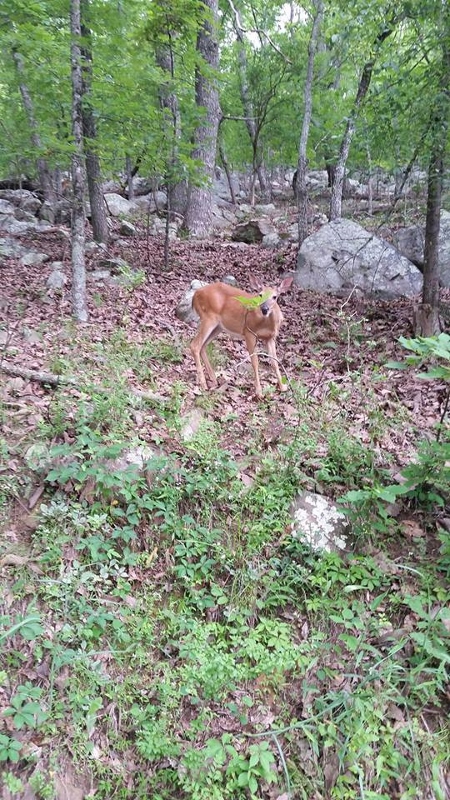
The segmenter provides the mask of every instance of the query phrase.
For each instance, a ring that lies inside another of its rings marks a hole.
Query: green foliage
[[[428,370],[424,373],[419,373],[418,377],[425,379],[440,379],[450,383],[450,337],[447,333],[442,333],[434,337],[420,337],[413,339],[408,339],[404,337],[399,338],[400,343],[413,354],[406,357],[403,362],[388,362],[387,367],[397,369],[405,369],[409,366],[419,367],[428,362]],[[430,362],[437,360],[438,364],[430,364]]]
[[[250,310],[256,309],[266,301],[270,296],[270,291],[268,291],[257,295],[258,296],[252,297],[237,296],[236,298],[244,307]]]
[[[0,733],[0,762],[9,761],[12,763],[17,763],[20,758],[20,753],[22,749],[22,743],[7,735]]]
[[[3,712],[5,716],[11,716],[13,720],[15,728],[19,730],[24,727],[31,728],[37,728],[46,720],[48,715],[43,709],[38,701],[41,699],[43,692],[39,687],[34,687],[29,681],[27,683],[18,687],[17,691],[12,697],[10,701],[11,705]]]

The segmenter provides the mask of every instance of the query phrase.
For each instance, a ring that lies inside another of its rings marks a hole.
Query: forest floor
[[[63,291],[47,291],[48,266],[26,267],[12,261],[1,267],[0,364],[57,374],[73,383],[56,387],[0,373],[0,574],[4,588],[1,615],[0,750],[1,798],[217,798],[450,798],[448,764],[448,637],[450,621],[447,467],[433,448],[447,390],[443,383],[421,380],[414,370],[386,369],[386,363],[406,358],[398,337],[412,337],[413,302],[334,298],[294,289],[280,298],[284,319],[276,349],[289,391],[279,394],[268,365],[261,365],[264,400],[256,401],[245,346],[221,336],[211,349],[220,389],[205,394],[199,390],[188,344],[196,329],[176,319],[174,309],[194,278],[211,282],[232,274],[245,290],[252,274],[266,285],[278,285],[284,272],[295,269],[297,247],[276,251],[226,242],[171,242],[169,269],[164,266],[163,242],[145,235],[110,245],[107,256],[124,258],[132,269],[127,281],[88,282],[90,324],[76,326],[71,318],[70,279]],[[307,554],[289,535],[289,505],[304,488],[337,500],[348,492],[356,545],[348,556]],[[68,242],[56,232],[22,240],[71,268]],[[404,480],[411,465],[420,465],[408,499],[385,504],[381,489]],[[132,449],[152,464],[125,477],[114,460]],[[90,255],[87,269],[95,268],[98,255]]]

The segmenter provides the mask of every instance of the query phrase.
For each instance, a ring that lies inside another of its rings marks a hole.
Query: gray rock
[[[12,203],[7,200],[3,199],[0,199],[0,215],[10,215],[14,216],[16,209],[16,208]]]
[[[41,206],[39,210],[39,219],[46,221],[52,224],[56,223],[55,222],[56,216],[56,209],[53,205],[46,201]]]
[[[40,200],[36,197],[30,193],[22,201],[20,205],[26,211],[32,214],[36,214],[36,213],[40,208],[42,204]]]
[[[94,270],[88,273],[90,278],[94,281],[97,282],[105,281],[106,282],[112,279],[111,271],[105,269],[99,270]]]
[[[277,248],[281,243],[280,237],[277,232],[273,232],[268,234],[263,237],[262,243],[262,247],[267,248]]]
[[[257,214],[270,216],[272,214],[276,213],[277,210],[275,205],[272,203],[267,204],[259,204],[255,205],[254,210]]]
[[[238,224],[232,233],[231,237],[233,241],[240,241],[248,244],[261,243],[265,237],[277,233],[273,225],[265,220],[251,220],[244,223]]]
[[[419,267],[423,269],[424,259],[425,229],[423,226],[413,225],[399,230],[393,235],[394,243],[401,254],[408,258]],[[442,208],[440,219],[440,230],[438,244],[438,253],[441,285],[447,288],[450,288],[450,212]]]
[[[106,193],[104,196],[105,201],[109,214],[114,217],[128,217],[133,215],[134,208],[134,204],[115,192],[111,193]]]
[[[23,189],[4,189],[0,191],[0,198],[4,199],[17,206],[25,207],[24,204],[27,198],[33,197],[36,198],[32,191]]]
[[[120,275],[124,273],[130,271],[130,267],[127,262],[123,259],[119,258],[101,258],[98,263],[100,270],[106,270],[110,273]]]
[[[151,193],[134,198],[133,205],[137,213],[154,213],[156,210],[156,204],[154,200],[153,195]]]
[[[131,223],[127,221],[123,220],[120,227],[119,234],[121,236],[128,236],[126,237],[134,236],[136,233],[136,227]]]
[[[16,208],[15,213],[15,217],[17,220],[34,223],[35,221],[35,215],[30,212],[22,208]]]
[[[230,222],[235,223],[236,219],[234,214],[230,214],[226,210],[218,208],[217,206],[213,206],[212,211],[212,225],[215,230],[224,230],[230,227]]]
[[[6,215],[2,215],[1,220],[1,229],[3,233],[18,234],[24,234],[32,230],[36,230],[39,224],[35,221],[32,222],[16,220],[14,216]]]
[[[26,248],[21,245],[14,240],[8,237],[0,239],[0,263],[5,260],[11,258],[19,258],[24,255],[28,252]]]
[[[367,231],[356,223],[346,219],[338,219],[323,226],[304,241],[298,255],[295,283],[302,288],[337,294],[357,288],[366,295],[373,295],[389,299],[401,296],[411,297],[420,292],[422,285],[422,277],[418,269],[391,245]]]
[[[417,225],[399,229],[393,234],[393,243],[399,252],[418,267],[423,267],[424,253],[424,243],[425,233],[424,229]]]
[[[335,503],[319,494],[306,491],[300,494],[293,503],[290,510],[292,536],[298,539],[315,551],[338,552],[347,549],[347,536],[349,532],[349,524],[347,519]]]
[[[186,415],[181,417],[181,428],[180,433],[183,441],[188,442],[192,440],[198,432],[204,419],[203,414],[200,410],[194,408]]]
[[[192,299],[195,292],[200,288],[207,285],[207,283],[199,280],[193,280],[188,291],[185,294],[177,306],[175,312],[176,317],[185,322],[191,322],[198,321],[198,317],[192,307]]]
[[[34,266],[45,263],[51,259],[47,254],[35,251],[28,251],[25,255],[21,256],[20,261],[24,266]]]
[[[441,213],[439,247],[440,282],[443,287],[450,288],[450,212],[442,209]]]
[[[253,213],[253,208],[250,204],[243,203],[239,205],[237,209],[237,213],[241,216],[247,215]]]
[[[105,243],[98,243],[94,241],[86,242],[85,249],[85,254],[94,254],[106,251],[107,248]]]
[[[47,288],[51,290],[61,290],[65,286],[67,282],[67,277],[61,270],[57,269],[51,273],[47,279],[46,284]]]

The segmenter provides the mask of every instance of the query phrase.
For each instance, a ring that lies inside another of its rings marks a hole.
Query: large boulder
[[[357,288],[367,295],[373,295],[388,299],[402,296],[411,297],[420,292],[422,285],[422,276],[418,269],[406,258],[400,255],[394,247],[350,220],[338,219],[323,226],[304,241],[298,255],[295,282],[300,287],[326,293],[339,294]]]
[[[393,237],[394,243],[400,253],[408,258],[421,269],[424,263],[424,254],[425,230],[423,226],[413,225],[398,230]],[[442,209],[440,219],[440,230],[438,248],[438,253],[440,273],[440,282],[443,287],[450,288],[450,212]]]
[[[134,204],[117,193],[111,192],[113,193],[105,193],[104,198],[109,214],[114,217],[123,217],[132,216],[134,209]]]
[[[424,228],[418,225],[412,225],[407,227],[398,229],[393,235],[393,242],[398,251],[407,258],[419,268],[423,268],[424,258],[424,246],[425,232]]]
[[[19,259],[23,265],[37,265],[49,260],[49,256],[40,252],[28,248],[15,241],[15,239],[10,237],[0,238],[0,267],[6,265],[9,259]]]

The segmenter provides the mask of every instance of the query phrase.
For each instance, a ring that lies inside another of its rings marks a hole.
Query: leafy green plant
[[[266,784],[277,783],[278,776],[275,767],[275,758],[267,741],[262,741],[261,743],[249,745],[249,755],[246,759],[237,753],[231,760],[227,768],[227,772],[235,778],[237,786],[248,789],[252,798],[257,796],[261,782]]]
[[[278,776],[275,767],[275,758],[267,741],[250,745],[246,751],[236,747],[230,734],[223,734],[220,739],[210,738],[200,753],[189,749],[183,755],[181,760],[183,767],[181,782],[183,787],[190,797],[200,800],[211,798],[218,800],[236,800],[240,798],[261,796],[263,787],[277,782]]]
[[[26,615],[17,617],[13,622],[9,616],[0,617],[0,627],[8,627],[4,632],[0,631],[0,642],[5,639],[14,635],[18,632],[22,638],[28,641],[32,641],[43,633],[43,628],[41,622],[40,614],[33,608],[29,608]]]
[[[22,743],[11,737],[5,734],[0,734],[0,762],[10,761],[12,763],[17,763],[20,758],[20,753],[22,749]]]
[[[56,793],[56,791],[50,776],[45,774],[37,768],[34,773],[30,776],[29,785],[33,790],[39,799],[40,800],[54,800]]]
[[[3,712],[5,716],[11,716],[13,720],[15,727],[19,730],[24,727],[31,728],[37,728],[48,718],[48,714],[42,707],[39,701],[43,694],[43,689],[34,686],[28,682],[18,687],[16,693],[11,697],[10,701],[11,705]]]
[[[348,491],[338,500],[342,508],[354,525],[356,531],[367,533],[376,532],[385,534],[390,532],[395,522],[390,515],[387,504],[394,502],[398,495],[407,491],[403,487],[389,486],[383,487],[376,484],[368,488]]]
[[[402,362],[388,362],[386,367],[396,369],[405,369],[410,366],[417,368],[427,365],[427,371],[418,373],[418,377],[426,380],[435,379],[447,382],[447,393],[440,420],[441,426],[446,416],[450,400],[450,334],[442,333],[437,336],[429,337],[418,337],[414,339],[402,337],[399,338],[400,343],[412,353]],[[438,440],[441,432],[438,429]]]
[[[315,475],[316,479],[325,483],[339,483],[353,487],[360,486],[369,480],[373,480],[377,473],[373,450],[343,430],[332,430],[328,436],[326,456],[321,461],[321,465]]]

